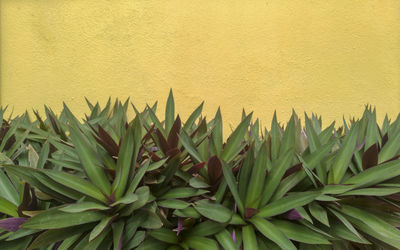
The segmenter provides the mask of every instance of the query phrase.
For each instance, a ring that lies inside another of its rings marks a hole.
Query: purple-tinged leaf
[[[122,244],[123,238],[122,237],[124,236],[121,235],[118,246],[118,250],[121,250],[122,248]]]
[[[19,230],[20,226],[21,225],[29,218],[8,218],[6,219],[0,220],[0,228],[1,228],[7,231],[15,232]]]
[[[364,138],[362,142],[361,141],[360,145],[356,146],[357,151],[359,151],[364,147],[366,139]]]
[[[30,210],[34,210],[36,209],[37,201],[36,196],[33,190],[31,189],[29,184],[27,183],[24,184],[24,189],[22,199],[19,206],[18,207],[18,211],[19,216],[23,216],[22,210],[23,211]]]
[[[304,218],[300,215],[300,214],[296,209],[293,209],[283,214],[284,217],[289,220],[300,220]]]
[[[50,113],[48,116],[50,120],[51,124],[53,128],[56,133],[56,134],[61,135],[61,133],[58,127],[54,118]]]
[[[53,250],[58,250],[62,243],[62,241],[58,241],[57,244],[56,242],[53,248]]]
[[[246,208],[245,211],[245,217],[246,219],[250,219],[251,217],[259,212],[260,211],[254,208]]]
[[[178,115],[169,133],[167,140],[167,142],[169,146],[169,148],[174,148],[178,146],[179,139],[178,134],[180,133],[181,127],[181,121],[179,115]]]
[[[166,153],[166,155],[170,157],[171,158],[180,153],[181,151],[176,147],[174,148],[170,148]]]
[[[206,163],[204,162],[200,162],[200,163],[193,165],[189,170],[188,168],[187,173],[191,174],[192,175],[196,174],[204,167]]]
[[[156,155],[156,154],[152,152],[148,152],[148,153],[151,158],[153,162],[157,162],[161,160],[161,158]]]
[[[400,158],[400,155],[397,155],[379,164],[387,163],[391,161],[392,161],[396,160]]]
[[[208,161],[208,174],[210,182],[212,185],[216,184],[221,177],[222,175],[222,164],[220,160],[219,160],[217,156],[212,156]]]
[[[141,162],[143,158],[143,155],[146,151],[144,147],[142,146],[141,145],[137,158],[137,162]]]
[[[124,223],[123,221],[119,221],[115,223],[114,222],[111,226],[113,231],[113,238],[114,250],[116,249],[121,250],[122,248],[123,237]]]
[[[193,140],[194,137],[199,131],[203,126],[207,126],[206,119],[207,118],[203,118],[199,123],[198,127],[190,134],[190,138],[192,138]]]
[[[381,150],[383,148],[388,141],[389,137],[388,139],[388,133],[386,133],[382,138]]]
[[[102,144],[109,153],[113,156],[118,156],[119,152],[119,147],[108,132],[103,129],[99,124],[98,127],[98,136],[100,140],[97,141]]]
[[[384,198],[388,198],[396,201],[400,201],[400,194],[391,194],[393,195],[389,195]]]
[[[377,165],[378,163],[378,148],[377,144],[373,144],[372,146],[367,149],[364,153],[362,157],[362,166],[364,170],[365,170],[372,167]]]
[[[294,173],[303,169],[302,167],[302,163],[299,163],[291,167],[287,170],[286,171],[282,178],[285,178],[290,175]]]
[[[145,135],[142,139],[142,141],[143,143],[152,138],[152,133],[154,130],[155,125],[153,124],[147,131]]]
[[[164,137],[162,133],[159,129],[156,129],[156,134],[159,144],[159,146],[165,155],[166,155],[166,154],[169,149],[168,143]]]

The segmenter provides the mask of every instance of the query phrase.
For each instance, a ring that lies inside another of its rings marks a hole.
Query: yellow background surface
[[[394,119],[400,109],[400,0],[262,0],[38,0],[1,0],[1,63],[0,100],[2,105],[10,105],[18,113],[47,104],[57,111],[61,109],[63,100],[78,114],[88,111],[83,96],[104,103],[109,96],[123,98],[129,97],[140,108],[157,100],[163,108],[170,88],[173,88],[178,111],[184,118],[205,99],[205,113],[212,117],[220,104],[225,124],[237,124],[241,115],[241,109],[252,110],[268,128],[274,109],[278,111],[278,119],[282,121],[287,119],[293,107],[300,114],[305,111],[321,114],[326,125],[332,120],[353,115],[360,116],[365,103],[376,105],[380,121],[386,112]]]

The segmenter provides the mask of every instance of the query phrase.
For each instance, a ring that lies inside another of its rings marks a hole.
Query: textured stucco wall
[[[41,108],[45,102],[59,111],[62,100],[71,105],[72,110],[82,114],[86,109],[83,96],[104,102],[109,96],[123,98],[130,97],[140,107],[157,99],[164,105],[170,86],[174,91],[178,110],[185,118],[204,98],[206,114],[212,116],[220,104],[225,120],[235,125],[240,117],[242,107],[255,111],[255,115],[268,124],[275,108],[281,121],[287,119],[292,107],[299,113],[312,111],[321,114],[326,122],[352,115],[360,115],[366,103],[376,105],[380,120],[386,112],[393,118],[400,111],[400,0],[394,0],[217,0],[1,0],[1,104],[14,106],[17,113],[33,108]]]

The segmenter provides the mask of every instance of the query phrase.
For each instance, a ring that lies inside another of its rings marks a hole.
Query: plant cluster
[[[49,108],[45,106],[45,117],[34,111],[34,119],[27,113],[14,118],[4,118],[5,108],[0,111],[0,249],[208,249],[400,249],[400,180],[400,115],[393,123],[386,117],[381,127],[376,123],[376,111],[367,106],[361,119],[344,121],[342,127],[335,127],[334,123],[323,129],[321,117],[305,115],[304,128],[295,112],[284,126],[278,123],[275,114],[270,129],[261,127],[259,120],[252,121],[252,114],[243,113],[241,122],[224,141],[220,109],[210,121],[201,116],[203,103],[183,122],[176,114],[172,91],[167,101],[164,122],[156,116],[157,103],[147,107],[141,112],[132,104],[136,116],[131,121],[127,116],[130,103],[117,101],[113,104],[109,100],[105,107],[88,102],[90,112],[83,121],[75,117],[66,105],[58,116]]]

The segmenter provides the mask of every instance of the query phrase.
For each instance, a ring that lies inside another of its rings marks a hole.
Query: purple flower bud
[[[235,232],[235,229],[233,229],[232,236],[234,242],[235,242],[236,244],[237,240]]]
[[[176,228],[172,230],[177,232],[177,234],[178,236],[180,232],[184,229],[183,226],[182,220],[179,216],[178,221],[178,223],[177,228]]]

